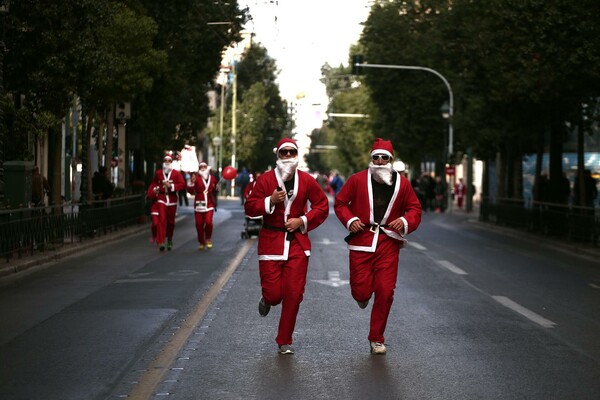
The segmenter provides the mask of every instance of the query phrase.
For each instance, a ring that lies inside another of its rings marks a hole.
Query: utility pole
[[[236,118],[237,96],[237,82],[236,61],[234,60],[232,64],[232,71],[233,75],[232,84],[232,126],[231,141],[232,147],[231,166],[237,170],[236,161],[236,140],[237,122]],[[231,196],[233,197],[235,194],[235,179],[232,179],[231,184]]]

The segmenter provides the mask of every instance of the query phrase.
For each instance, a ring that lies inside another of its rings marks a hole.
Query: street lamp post
[[[379,64],[353,63],[354,67],[361,68],[373,68],[394,69],[417,70],[426,71],[432,73],[437,76],[443,81],[447,88],[449,96],[448,115],[448,131],[449,135],[448,150],[448,157],[450,158],[453,153],[453,130],[452,121],[454,106],[454,102],[452,89],[447,79],[442,74],[435,70],[430,68],[418,66],[395,65]]]
[[[451,159],[450,148],[450,144],[448,153],[445,158],[444,162],[445,174],[449,175],[447,186],[447,208],[450,213],[452,212],[452,203],[453,205],[452,196],[452,189],[454,185],[454,181],[455,171],[453,165],[449,165],[452,169],[452,173],[448,172],[446,164],[448,164]],[[448,120],[448,123],[451,127],[450,114],[450,107],[447,101],[445,101],[440,109],[442,116],[445,120]]]
[[[4,35],[5,31],[4,27],[6,14],[9,12],[10,2],[9,0],[0,0],[0,22],[1,26],[0,39],[0,207],[4,207],[5,198],[4,191],[4,161],[5,157],[4,150],[4,136],[5,132],[3,108],[2,107],[2,101],[4,97],[4,86],[3,79],[4,69],[3,65],[5,48]]]
[[[220,179],[222,175],[222,166],[223,140],[224,118],[224,97],[225,87],[224,82],[221,87],[220,121],[219,135],[218,148],[218,174]]]
[[[353,56],[353,62],[352,67],[353,71],[359,71],[363,68],[399,69],[408,70],[418,70],[432,73],[441,79],[444,83],[448,91],[449,99],[447,111],[448,127],[448,155],[447,153],[448,160],[452,160],[453,148],[453,127],[452,122],[454,107],[454,101],[452,88],[448,81],[442,74],[435,70],[427,67],[402,65],[372,64],[362,63],[362,56]],[[448,185],[449,198],[448,202],[449,206],[448,209],[450,213],[451,211],[452,200],[450,195],[451,191],[450,185]]]

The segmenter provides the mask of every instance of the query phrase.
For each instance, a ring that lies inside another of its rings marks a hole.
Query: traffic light
[[[361,55],[353,55],[352,58],[352,74],[355,75],[361,75],[363,74],[363,70],[361,66],[357,66],[356,64],[363,64],[363,56]]]
[[[123,121],[131,118],[131,106],[129,102],[123,102],[121,103],[117,103],[116,106],[115,115],[117,119]]]

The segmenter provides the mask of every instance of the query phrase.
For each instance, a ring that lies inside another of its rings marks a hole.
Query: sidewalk
[[[7,262],[5,259],[0,260],[0,287],[9,285],[23,278],[32,273],[51,266],[57,261],[68,256],[81,253],[87,250],[105,245],[150,229],[150,224],[147,222],[142,224],[138,224],[119,229],[104,235],[98,235],[92,238],[87,238],[82,241],[65,242],[63,246],[55,250],[38,251],[33,254],[27,253],[20,256],[22,257],[15,256]]]
[[[15,256],[7,262],[5,259],[0,260],[0,287],[7,286],[14,283],[32,273],[50,267],[57,261],[61,259],[72,255],[79,254],[87,250],[103,246],[133,235],[139,234],[143,232],[150,234],[150,217],[147,222],[133,225],[113,231],[107,234],[102,235],[98,235],[92,238],[86,238],[82,241],[69,242],[65,242],[63,246],[55,250],[49,250],[32,254],[27,253],[20,256],[22,257]],[[239,203],[241,198],[228,196],[226,197],[219,197],[219,200],[224,202]]]

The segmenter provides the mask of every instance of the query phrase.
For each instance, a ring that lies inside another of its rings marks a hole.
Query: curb
[[[6,266],[0,267],[0,287],[7,286],[30,274],[44,269],[49,267],[59,260],[69,256],[82,253],[87,250],[103,246],[131,235],[135,235],[149,229],[149,222],[128,227],[100,236],[80,242],[75,242],[66,244],[58,250],[45,252],[21,258],[13,259],[9,262],[6,262]]]
[[[492,223],[482,222],[475,218],[467,218],[467,222],[478,228],[496,232],[506,236],[535,242],[535,245],[562,251],[578,257],[584,258],[597,263],[600,258],[600,247],[596,247],[592,245],[584,245],[580,243],[564,241],[542,235],[537,235],[533,233],[521,231],[515,228],[508,228],[496,225]]]

